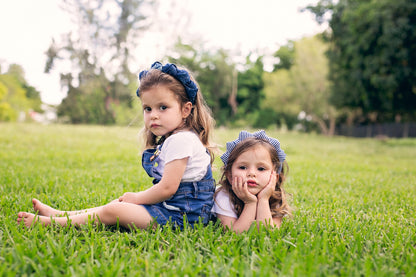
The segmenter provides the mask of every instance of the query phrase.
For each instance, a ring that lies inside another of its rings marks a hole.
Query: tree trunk
[[[335,117],[330,117],[330,124],[328,136],[334,136],[335,133],[336,119]]]
[[[330,136],[331,135],[329,130],[324,120],[315,115],[312,115],[312,120],[317,123],[320,129],[322,134],[326,136]]]
[[[237,95],[238,83],[238,78],[237,74],[238,74],[236,69],[234,69],[233,74],[232,88],[231,93],[228,99],[228,102],[231,107],[233,114],[235,115],[237,112],[238,105],[236,99]]]
[[[327,126],[326,122],[322,119],[319,117],[315,115],[312,115],[312,120],[317,123],[320,129],[322,134],[326,136],[332,136],[335,134],[336,118],[334,117],[330,117],[329,120],[329,126]]]

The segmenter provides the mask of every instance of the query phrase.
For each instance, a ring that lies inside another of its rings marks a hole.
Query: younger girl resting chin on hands
[[[286,200],[286,196],[283,188],[283,184],[288,168],[287,164],[285,160],[286,155],[280,147],[280,142],[276,139],[268,137],[263,130],[252,134],[242,130],[239,135],[238,139],[227,143],[227,150],[221,157],[224,164],[223,169],[223,173],[220,181],[221,187],[216,190],[213,211],[224,227],[239,233],[248,230],[254,222],[268,226],[275,227],[280,227],[282,219],[285,215],[290,215],[290,208]]]

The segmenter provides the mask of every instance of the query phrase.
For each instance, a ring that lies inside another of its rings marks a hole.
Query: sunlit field
[[[186,228],[182,231],[171,228],[129,231],[117,226],[110,227],[89,225],[81,227],[36,226],[30,230],[16,224],[18,211],[32,211],[31,199],[35,197],[48,204],[63,210],[79,209],[105,204],[126,192],[146,189],[152,184],[140,164],[140,152],[139,127],[116,127],[16,124],[0,123],[0,130],[0,276],[36,275],[41,276],[201,276],[416,276],[416,139],[360,139],[340,137],[329,138],[317,135],[267,130],[268,134],[278,138],[287,154],[290,171],[285,189],[291,194],[290,203],[294,209],[293,218],[286,218],[280,230],[254,229],[239,235],[223,230],[216,224]],[[235,139],[240,130],[216,129],[214,138],[224,152],[225,141]],[[214,163],[215,176],[218,181],[221,164],[218,154]]]

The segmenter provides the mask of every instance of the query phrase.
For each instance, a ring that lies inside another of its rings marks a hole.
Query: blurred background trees
[[[329,61],[329,79],[331,83],[331,102],[337,109],[346,108],[362,115],[361,120],[377,122],[386,122],[403,119],[407,121],[415,120],[416,112],[416,2],[411,0],[400,0],[396,1],[382,0],[373,1],[349,0],[332,1],[324,0],[314,7],[308,7],[316,16],[318,22],[322,22],[330,14],[329,25],[330,29],[326,33],[326,39],[330,45],[327,54]]]
[[[117,116],[116,111],[123,114],[123,110],[129,111],[133,107],[132,96],[137,83],[136,77],[130,68],[130,64],[134,61],[135,57],[132,53],[140,36],[150,25],[149,15],[145,11],[150,12],[154,1],[144,0],[134,0],[114,1],[98,0],[94,1],[84,0],[63,0],[63,8],[69,12],[78,28],[77,32],[72,32],[63,35],[61,41],[57,42],[54,39],[46,53],[48,58],[45,68],[45,72],[49,72],[54,69],[55,62],[65,60],[71,70],[61,74],[61,84],[67,88],[67,96],[58,107],[58,116],[64,117],[71,123],[112,124],[125,122],[117,122]]]
[[[23,68],[19,65],[15,64],[11,64],[6,72],[4,73],[0,70],[0,121],[15,121],[19,119],[23,121],[30,112],[42,112],[41,103],[40,92],[28,84],[25,78]]]
[[[274,71],[270,73],[265,73],[264,78],[266,82],[266,100],[263,105],[265,109],[273,111],[275,115],[276,121],[280,119],[281,124],[285,124],[291,129],[297,124],[302,124],[302,127],[309,131],[316,130],[326,135],[333,135],[335,126],[336,116],[336,111],[329,101],[330,94],[329,87],[329,81],[327,80],[328,68],[328,64],[325,52],[327,49],[327,44],[323,42],[319,35],[313,37],[305,38],[295,42],[289,42],[287,46],[282,46],[275,54],[279,61],[274,67]]]
[[[260,51],[250,53],[245,56],[221,48],[206,49],[203,42],[195,38],[191,39],[178,29],[186,29],[187,15],[184,11],[172,11],[162,16],[158,12],[158,0],[120,0],[116,1],[100,0],[62,0],[63,8],[71,14],[78,29],[52,41],[46,52],[45,72],[60,71],[61,83],[68,93],[56,110],[61,121],[72,123],[105,124],[127,124],[141,115],[135,91],[138,84],[137,73],[144,68],[137,68],[137,59],[147,53],[137,53],[137,47],[144,35],[151,31],[151,26],[164,26],[164,33],[174,42],[160,62],[173,62],[188,68],[195,76],[218,124],[223,126],[264,128],[275,127],[317,132],[327,135],[334,135],[337,126],[346,125],[391,122],[411,122],[416,120],[416,3],[411,0],[388,1],[352,0],[323,0],[314,6],[305,7],[305,12],[311,12],[319,23],[327,22],[328,28],[324,33],[311,37],[305,37],[276,48],[272,57]],[[16,66],[0,77],[0,120],[15,120],[17,115],[10,110],[40,110],[39,93],[24,81],[24,71]]]

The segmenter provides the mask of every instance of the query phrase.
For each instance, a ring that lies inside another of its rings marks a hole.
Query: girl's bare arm
[[[186,158],[180,159],[172,161],[166,164],[164,169],[164,173],[160,182],[157,184],[144,191],[138,192],[128,192],[119,198],[119,202],[126,202],[138,204],[152,204],[159,203],[168,199],[175,194],[179,186],[181,180],[186,168],[188,157]]]
[[[245,204],[242,212],[239,218],[235,218],[218,214],[217,216],[220,220],[224,228],[227,228],[236,232],[236,233],[240,233],[244,231],[247,231],[255,221],[256,211],[256,202],[250,202],[252,203]]]
[[[256,220],[258,224],[262,224],[266,226],[276,227],[280,227],[282,221],[281,217],[272,217],[268,199],[266,200],[262,199],[264,200],[259,200],[257,204],[257,209]]]
[[[232,188],[237,197],[244,202],[244,207],[242,212],[238,218],[234,218],[226,216],[218,215],[218,217],[224,227],[229,228],[234,231],[238,233],[248,230],[256,218],[257,201],[257,197],[249,192],[247,188],[247,183],[243,181],[241,177],[234,177],[232,183]]]
[[[276,182],[278,175],[273,171],[270,177],[269,183],[261,190],[257,196],[258,200],[257,205],[256,220],[258,224],[261,223],[266,226],[270,226],[275,227],[275,226],[280,227],[281,222],[281,218],[277,217],[273,218],[270,209],[269,200],[276,186]]]

